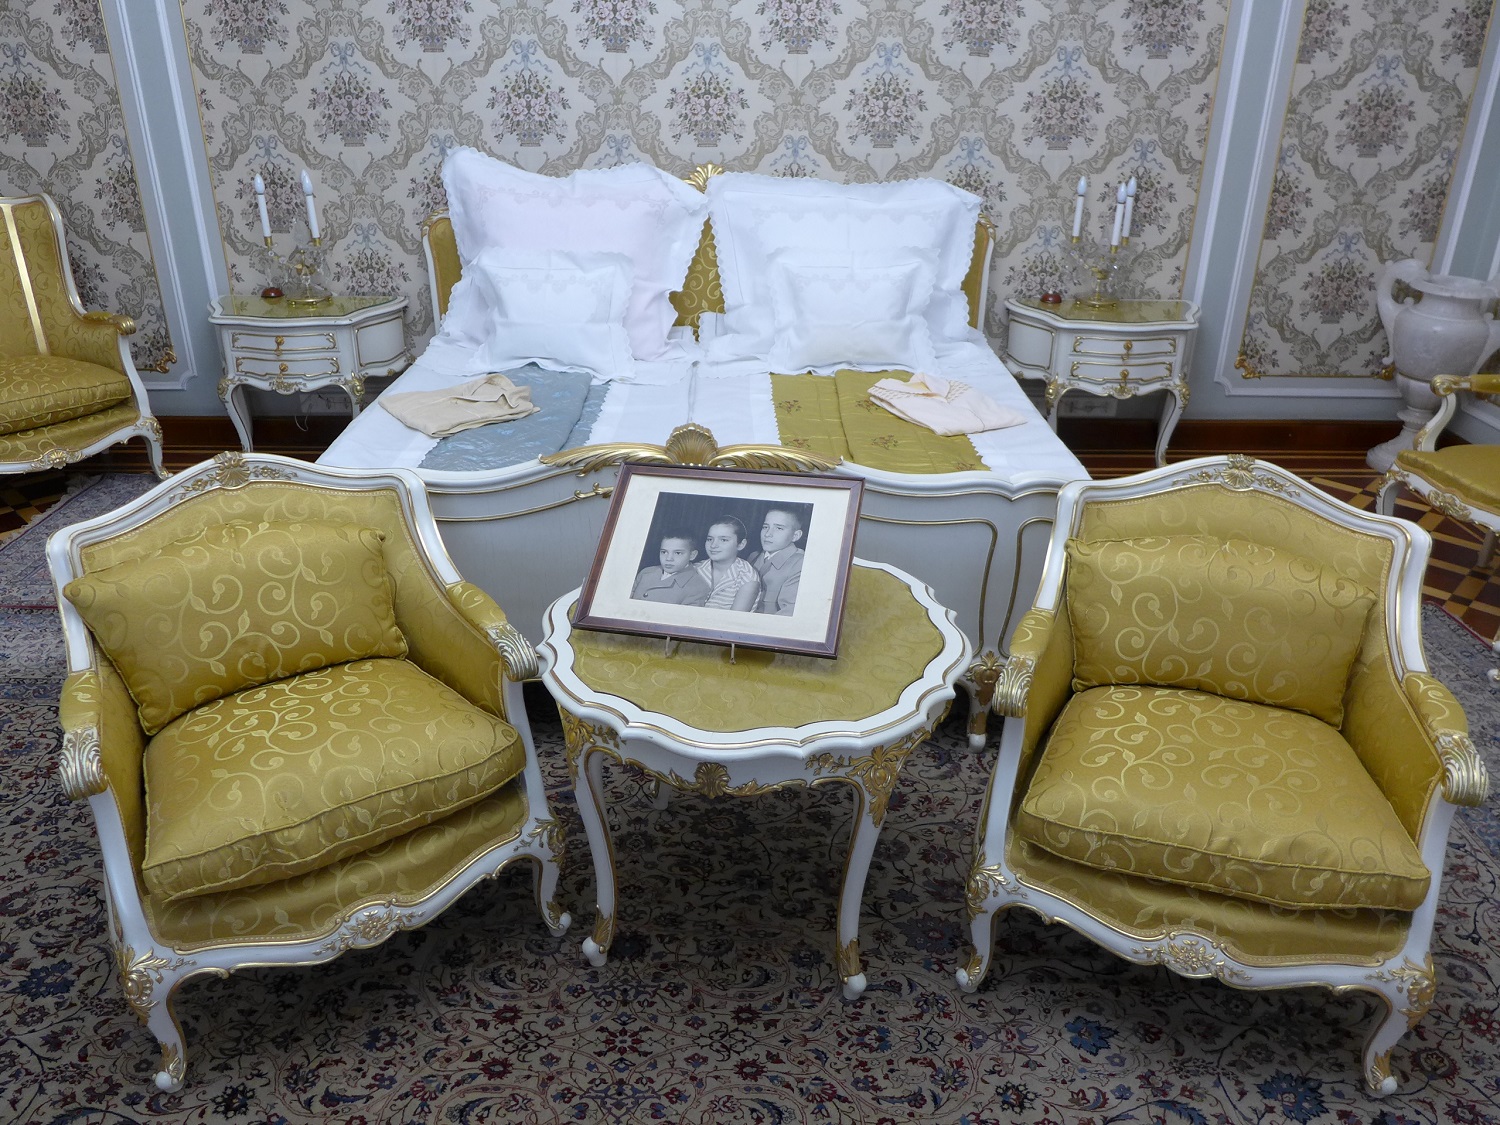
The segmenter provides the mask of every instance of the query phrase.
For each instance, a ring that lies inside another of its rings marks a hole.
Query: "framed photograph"
[[[584,585],[574,619],[576,627],[736,645],[831,657],[836,655],[863,481],[821,474],[629,464],[622,465],[595,560]]]

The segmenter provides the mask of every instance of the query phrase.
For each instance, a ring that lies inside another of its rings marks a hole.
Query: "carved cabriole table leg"
[[[857,805],[837,904],[835,961],[847,998],[854,999],[866,989],[857,939],[863,893],[881,825],[904,762],[942,720],[973,654],[966,637],[926,587],[892,567],[856,560],[853,581],[866,585],[873,605],[886,604],[888,614],[862,629],[846,615],[842,650],[836,663],[819,666],[820,691],[790,692],[788,674],[760,677],[750,661],[730,668],[721,648],[687,648],[661,653],[660,642],[573,628],[571,612],[580,592],[571,592],[551,603],[539,652],[543,681],[559,703],[573,785],[590,846],[598,889],[598,920],[583,952],[595,966],[604,964],[617,920],[617,870],[607,818],[601,768],[605,757],[639,770],[656,785],[656,797],[674,788],[708,798],[757,796],[785,787],[844,783],[857,789]],[[761,723],[722,723],[722,716],[695,706],[694,700],[721,699],[720,688],[737,691],[735,716],[762,716]],[[900,627],[914,640],[897,648],[911,660],[890,660],[890,628]],[[780,655],[761,658],[768,667]]]
[[[612,839],[604,806],[602,766],[604,754],[614,755],[617,741],[612,732],[579,719],[560,706],[559,710],[563,723],[569,772],[573,782],[575,799],[585,830],[593,863],[596,882],[596,919],[592,933],[582,941],[582,951],[592,966],[600,967],[605,964],[614,933],[616,901],[616,885]]]
[[[863,896],[870,864],[891,795],[907,755],[931,736],[931,727],[914,732],[889,745],[877,748],[869,754],[849,761],[839,762],[826,755],[812,759],[809,764],[820,780],[835,778],[848,782],[855,790],[857,803],[838,905],[836,929],[837,941],[836,966],[844,982],[843,992],[846,999],[857,1000],[868,985],[859,956],[858,934]]]

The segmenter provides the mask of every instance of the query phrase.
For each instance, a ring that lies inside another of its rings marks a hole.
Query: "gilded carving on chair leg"
[[[1381,970],[1371,974],[1371,979],[1386,983],[1393,983],[1406,995],[1407,1005],[1399,1010],[1406,1017],[1409,1030],[1415,1027],[1431,1008],[1436,996],[1436,979],[1431,955],[1427,954],[1424,965],[1419,966],[1409,959],[1398,969]]]

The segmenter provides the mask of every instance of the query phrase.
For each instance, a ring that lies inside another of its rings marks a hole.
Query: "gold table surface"
[[[592,694],[618,697],[646,712],[668,716],[700,732],[735,733],[768,726],[796,728],[831,719],[856,724],[889,710],[944,648],[944,634],[904,581],[884,570],[857,566],[851,568],[838,657],[826,658],[736,647],[732,664],[728,646],[683,641],[668,656],[662,639],[573,628],[567,639],[572,672]]]
[[[298,306],[288,305],[286,298],[266,299],[256,295],[240,295],[236,294],[221,298],[219,303],[224,315],[272,320],[291,320],[311,318],[339,318],[389,303],[399,298],[390,295],[360,296],[333,296],[326,301],[312,306],[304,305]]]
[[[1008,303],[1046,314],[1052,317],[1070,322],[1106,325],[1134,325],[1165,322],[1179,323],[1194,320],[1195,307],[1192,303],[1178,300],[1145,300],[1119,299],[1114,305],[1094,309],[1077,299],[1066,299],[1059,303],[1049,303],[1033,298],[1013,298]]]

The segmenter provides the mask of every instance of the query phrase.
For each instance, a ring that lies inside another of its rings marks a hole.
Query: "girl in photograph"
[[[695,564],[698,573],[708,581],[712,591],[706,604],[708,608],[729,609],[748,612],[753,610],[760,590],[760,579],[754,567],[739,555],[749,545],[748,533],[743,523],[735,517],[726,516],[715,520],[709,527],[705,539],[705,560]]]

